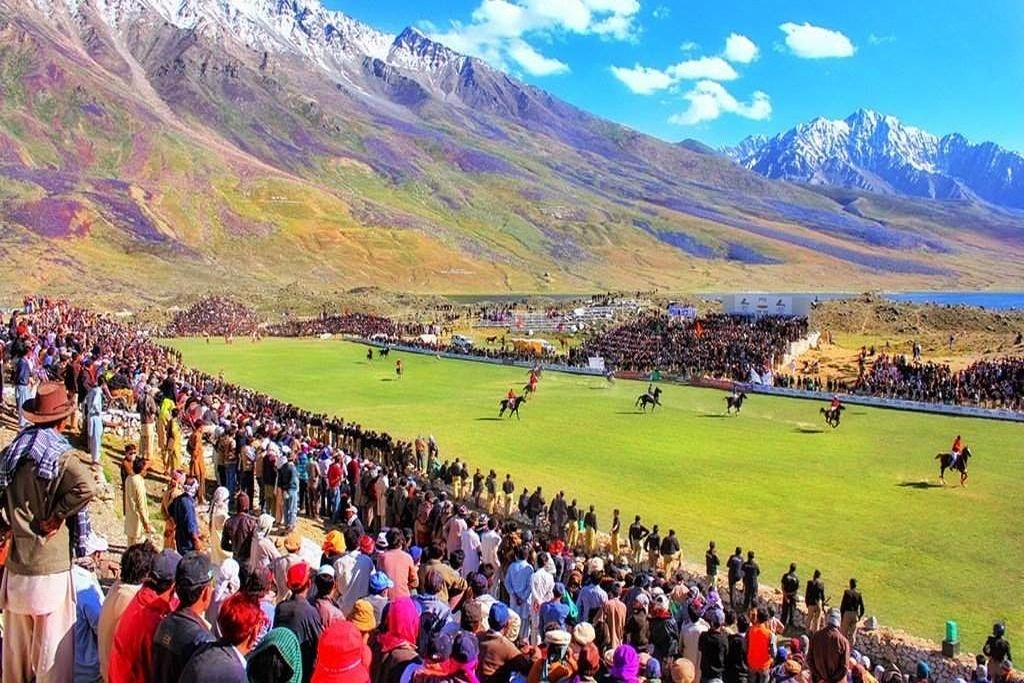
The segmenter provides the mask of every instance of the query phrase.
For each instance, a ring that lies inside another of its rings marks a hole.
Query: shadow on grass
[[[474,419],[477,421],[503,421],[503,418],[497,417],[479,417]]]
[[[813,427],[795,427],[794,430],[796,433],[809,434],[816,434],[827,433],[825,429],[821,428]]]
[[[696,417],[702,418],[721,419],[729,418],[735,416],[732,414],[702,414]]]
[[[644,412],[637,409],[630,411],[617,411],[613,414],[622,415],[636,415],[647,414]]]
[[[944,488],[941,484],[925,481],[908,481],[897,484],[897,487],[918,489],[922,490],[936,488]]]
[[[397,381],[393,378],[389,377],[384,377],[386,378],[381,378],[380,381],[385,382],[390,382]]]

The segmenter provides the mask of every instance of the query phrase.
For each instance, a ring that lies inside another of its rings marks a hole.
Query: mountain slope
[[[601,119],[431,40],[413,28],[391,37],[312,2],[276,0],[130,0],[101,2],[0,0],[0,222],[0,254],[42,264],[22,280],[3,279],[3,291],[88,291],[120,301],[125,297],[157,300],[178,291],[230,289],[243,294],[299,283],[321,292],[369,284],[433,292],[572,291],[614,288],[681,289],[871,286],[986,286],[1021,275],[1024,218],[987,209],[946,208],[926,214],[911,202],[881,206],[761,178],[723,157],[668,144]]]
[[[941,138],[902,123],[893,117],[862,109],[843,120],[815,119],[769,139],[764,136],[750,137],[723,151],[741,165],[771,178],[863,189],[870,192],[941,199],[970,200],[978,199],[1010,208],[1024,209],[1024,155],[1006,150],[992,143],[971,144],[960,134],[950,134]]]

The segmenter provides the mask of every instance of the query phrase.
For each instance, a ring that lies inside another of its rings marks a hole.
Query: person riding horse
[[[827,424],[834,428],[838,427],[840,421],[841,413],[845,408],[838,395],[834,395],[829,406],[821,409],[821,413],[824,417]]]
[[[961,486],[965,486],[965,483],[968,477],[967,468],[967,464],[972,455],[971,451],[966,445],[962,445],[958,456],[954,459],[953,453],[947,452],[938,453],[934,458],[940,461],[940,481],[945,484],[944,472],[948,469],[953,469],[960,472],[961,476]]]
[[[963,447],[961,435],[957,434],[950,449],[951,459],[950,468],[954,467],[959,457]]]
[[[634,404],[646,412],[646,406],[651,405],[653,411],[654,407],[662,405],[660,402],[660,396],[662,392],[661,387],[655,387],[650,383],[647,392],[639,396]]]

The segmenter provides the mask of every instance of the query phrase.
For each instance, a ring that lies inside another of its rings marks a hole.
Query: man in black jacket
[[[743,560],[741,547],[737,546],[733,555],[729,557],[727,564],[730,604],[734,609],[738,607],[738,603],[736,591],[736,587],[742,578],[742,574]]]
[[[717,577],[720,564],[720,560],[717,554],[715,541],[711,539],[706,555],[706,578],[709,590],[713,588],[717,590]]]
[[[627,533],[630,550],[631,566],[635,569],[639,568],[642,546],[643,541],[650,532],[645,526],[641,524],[641,516],[636,514],[634,522],[628,528]]]
[[[661,544],[661,539],[658,525],[654,525],[652,530],[644,542],[644,548],[647,553],[647,569],[653,572],[658,570]]]
[[[710,629],[699,636],[698,647],[700,654],[700,683],[709,683],[716,680],[723,680],[729,652],[729,640],[727,634],[723,631],[721,618],[717,611],[711,611],[708,620]]]
[[[747,683],[748,675],[746,634],[749,629],[749,620],[745,614],[740,614],[736,620],[736,632],[728,636],[729,646],[726,659],[726,664],[723,679],[725,683]]]
[[[287,581],[291,596],[276,606],[273,626],[289,628],[296,635],[299,642],[302,655],[303,682],[308,683],[312,675],[319,639],[323,630],[322,620],[316,608],[308,601],[307,596],[310,586],[309,566],[304,562],[300,562],[288,568]]]
[[[783,596],[782,601],[781,619],[786,628],[792,625],[795,612],[796,597],[799,589],[800,583],[799,579],[796,573],[797,567],[795,563],[791,563],[788,572],[782,576],[780,582]]]
[[[805,594],[805,603],[807,611],[806,623],[805,626],[807,631],[812,634],[823,627],[823,611],[825,599],[825,588],[823,583],[820,579],[821,573],[816,569],[813,575],[813,579],[807,582]]]
[[[207,556],[195,552],[186,554],[179,562],[175,574],[175,591],[180,602],[178,609],[162,619],[154,634],[151,679],[152,683],[178,683],[181,672],[190,658],[204,644],[213,642],[214,638],[204,620],[205,614],[211,603],[213,590],[211,584],[213,573],[210,562]]]
[[[744,596],[744,608],[749,609],[757,604],[757,596],[759,588],[759,579],[760,569],[755,560],[755,555],[753,550],[747,552],[747,561],[743,563],[742,568]]]
[[[862,597],[857,588],[857,582],[855,578],[851,578],[849,582],[849,588],[844,592],[840,608],[841,618],[841,631],[848,641],[851,648],[856,647],[856,635],[858,623],[864,614],[864,605]]]

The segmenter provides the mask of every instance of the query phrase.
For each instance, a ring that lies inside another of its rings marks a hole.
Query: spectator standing
[[[110,680],[108,674],[110,655],[116,628],[125,610],[141,588],[143,580],[147,578],[151,571],[157,552],[149,541],[128,547],[122,556],[120,578],[109,590],[103,603],[97,627],[100,673],[102,680]]]
[[[812,580],[808,580],[805,592],[805,605],[807,610],[806,623],[806,630],[812,634],[823,627],[824,619],[823,611],[825,599],[825,588],[821,578],[821,572],[817,569],[815,569]]]
[[[752,550],[747,552],[747,560],[743,563],[742,568],[744,596],[744,608],[749,609],[756,606],[758,594],[760,569],[755,559],[755,554]]]
[[[108,680],[123,683],[148,683],[152,674],[153,640],[157,629],[162,619],[172,611],[170,602],[173,592],[177,566],[181,558],[174,550],[164,550],[155,557],[150,575],[145,580],[142,587],[125,610],[115,630],[109,661]]]
[[[208,557],[197,553],[189,553],[180,560],[175,572],[175,592],[178,598],[178,608],[160,620],[153,637],[151,683],[178,683],[183,667],[198,649],[207,643],[213,642],[214,638],[204,617],[212,601],[213,591],[211,584],[213,570]]]
[[[857,582],[855,578],[851,578],[849,582],[849,588],[844,591],[840,608],[843,634],[849,642],[851,648],[855,647],[858,624],[864,613],[864,605],[862,595],[857,589]]]
[[[720,564],[720,560],[717,554],[715,541],[711,540],[705,557],[706,563],[706,579],[709,591],[713,589],[717,590],[718,586],[717,582],[718,572]]]
[[[193,477],[188,477],[185,481],[181,494],[172,500],[168,509],[171,517],[174,521],[175,541],[176,550],[180,553],[200,552],[202,548],[199,525],[195,505],[195,497],[198,491],[198,483]]]
[[[782,602],[781,621],[786,628],[792,626],[795,612],[796,602],[796,598],[800,585],[799,577],[797,575],[797,564],[791,563],[789,567],[789,571],[782,576],[780,580],[780,585],[782,592]]]
[[[310,567],[304,562],[299,562],[288,569],[287,582],[291,595],[276,607],[274,621],[274,628],[282,627],[287,628],[295,634],[299,642],[302,655],[302,680],[306,683],[311,679],[319,639],[323,629],[323,623],[317,610],[307,599],[310,586]]]
[[[71,570],[69,519],[78,530],[86,520],[84,509],[96,494],[93,477],[61,432],[75,408],[62,384],[48,382],[40,385],[34,398],[24,401],[21,406],[22,417],[28,424],[0,454],[0,490],[2,494],[4,523],[12,530],[11,545],[0,590],[0,604],[4,622],[2,679],[11,683],[61,681],[71,680],[74,661],[72,632],[75,619],[74,586]]]
[[[756,622],[748,629],[746,642],[747,650],[747,662],[748,676],[750,683],[767,683],[769,676],[769,671],[773,658],[772,649],[773,635],[768,626],[768,612],[763,608],[758,608]]]
[[[1012,659],[1010,644],[1005,637],[1005,623],[998,622],[993,625],[992,635],[988,637],[982,651],[987,658],[987,669],[990,681],[996,681],[1001,672],[1000,668],[1003,662]]]
[[[105,538],[91,533],[85,544],[85,555],[73,565],[72,572],[76,596],[76,619],[74,629],[75,664],[73,678],[74,683],[97,683],[101,681],[98,645],[98,626],[104,598],[96,573],[102,554],[108,550],[108,544]]]
[[[839,610],[833,609],[828,614],[825,628],[818,631],[812,636],[809,646],[809,665],[812,683],[842,683],[847,680],[847,676],[852,646],[840,630],[841,616]]]
[[[728,660],[729,646],[729,638],[722,628],[722,621],[718,613],[714,612],[709,617],[709,630],[699,636],[698,645],[700,656],[701,683],[711,683],[715,681],[723,681]]]
[[[636,515],[634,521],[628,528],[627,532],[630,551],[630,560],[632,568],[639,568],[640,564],[643,541],[650,532],[641,522],[641,515]]]
[[[205,683],[248,683],[246,672],[245,656],[253,649],[265,624],[266,618],[260,607],[258,598],[245,592],[238,592],[226,601],[218,617],[218,627],[222,635],[220,639],[200,650],[189,660],[181,674],[180,681],[201,681]]]
[[[147,494],[144,476],[146,462],[143,458],[139,457],[132,461],[132,474],[125,480],[124,493],[125,513],[124,522],[124,530],[128,545],[133,545],[144,542],[148,535],[152,534],[153,530],[149,520]]]
[[[729,586],[729,591],[730,605],[736,610],[739,605],[737,597],[737,585],[741,582],[743,575],[742,569],[744,564],[743,560],[741,547],[737,546],[733,555],[730,556],[727,561],[727,578]]]
[[[141,428],[140,429],[139,452],[143,460],[150,464],[155,460],[156,450],[156,434],[157,406],[154,398],[155,388],[148,384],[145,384],[136,405],[136,409],[139,414]]]
[[[88,390],[85,399],[85,410],[87,426],[89,452],[94,466],[99,466],[102,447],[102,440],[104,429],[102,416],[104,407],[104,393],[106,386],[106,377],[101,375],[97,383]]]

